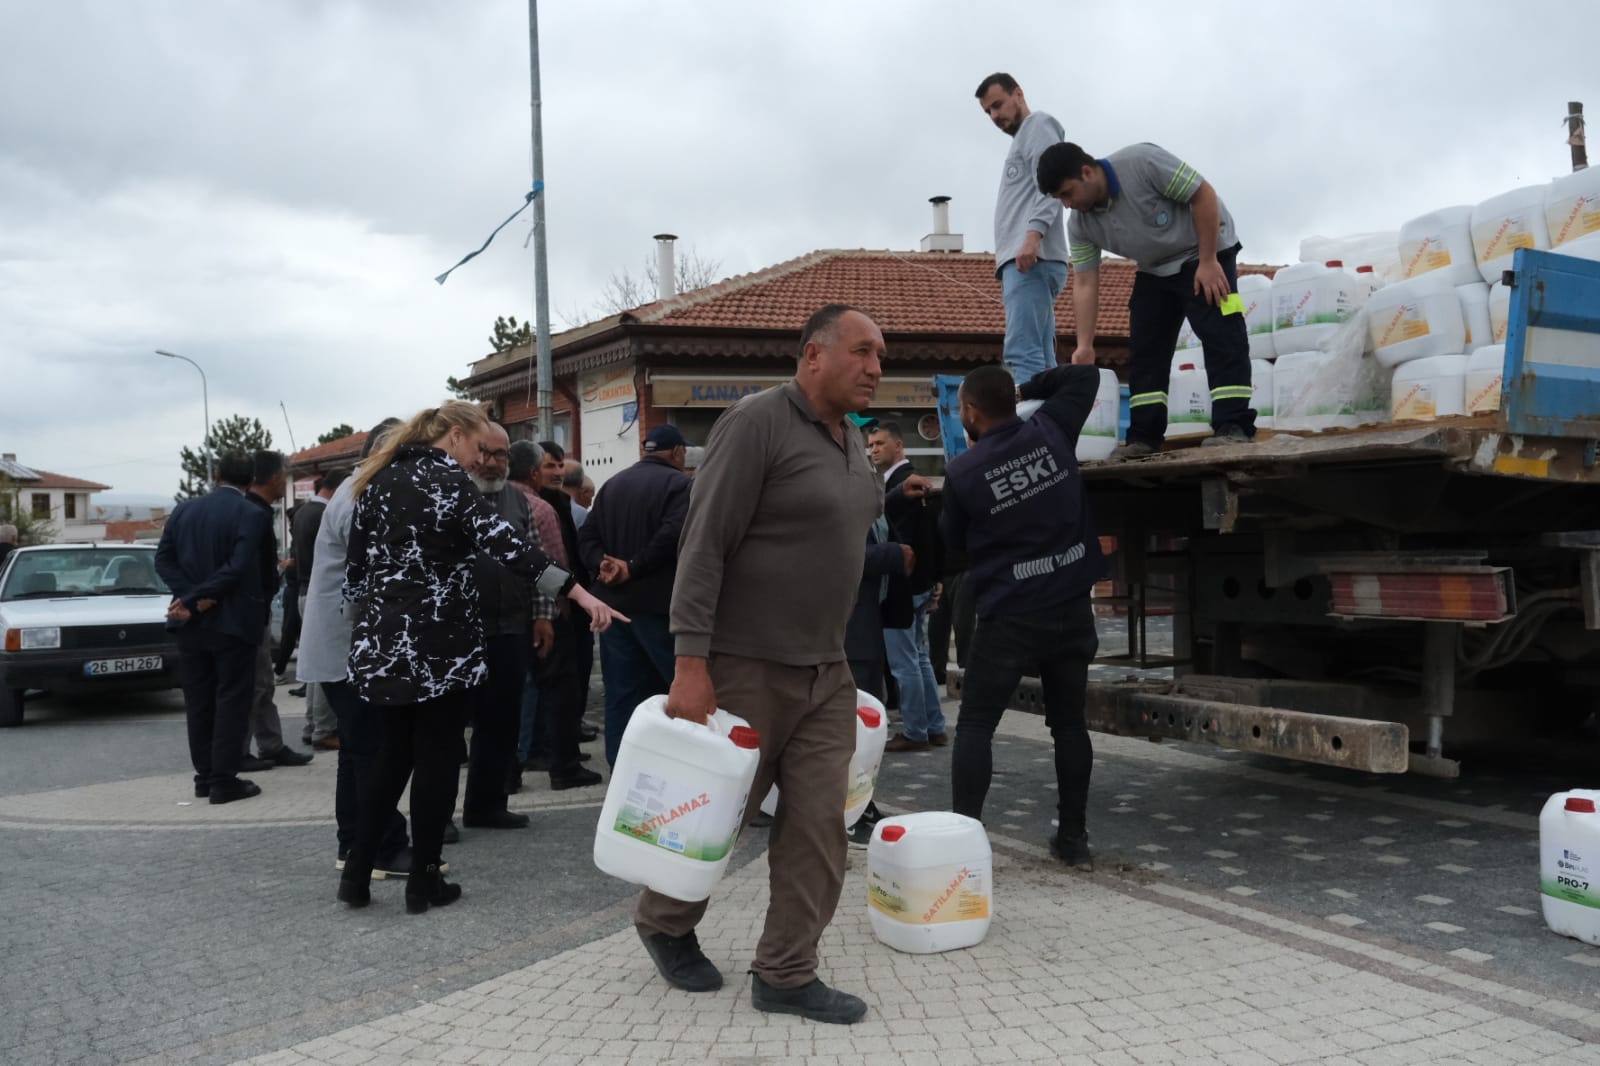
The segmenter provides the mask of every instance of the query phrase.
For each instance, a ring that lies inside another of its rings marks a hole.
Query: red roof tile
[[[288,457],[290,463],[296,466],[347,458],[354,459],[359,457],[367,436],[367,431],[358,431],[352,435],[296,452]]]
[[[675,327],[799,330],[812,312],[831,301],[856,305],[872,315],[886,334],[1004,334],[1004,307],[991,253],[936,253],[833,249],[823,250],[624,313],[621,321]],[[1106,338],[1127,337],[1129,300],[1135,272],[1132,261],[1108,258],[1101,264],[1099,335]],[[1076,329],[1069,283],[1058,300],[1056,310],[1059,334],[1074,334]],[[1273,267],[1240,265],[1241,273],[1272,273]]]
[[[112,486],[46,471],[36,467],[30,468],[38,475],[37,479],[25,479],[20,482],[21,486],[29,489],[50,488],[91,491],[108,491]]]

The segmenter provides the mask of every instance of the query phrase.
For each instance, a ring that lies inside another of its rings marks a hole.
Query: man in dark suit
[[[245,742],[243,769],[253,772],[270,770],[278,766],[302,766],[312,762],[312,754],[295,751],[284,743],[281,718],[274,699],[275,677],[272,655],[270,627],[271,602],[281,586],[281,567],[276,536],[274,505],[285,496],[287,489],[287,467],[285,457],[277,451],[259,450],[253,455],[253,476],[244,498],[260,510],[267,522],[268,533],[261,547],[260,564],[266,626],[262,633],[257,651],[255,686],[249,718],[249,734],[254,736],[258,757],[253,759],[249,755],[249,736]]]
[[[266,598],[260,565],[263,542],[271,539],[269,516],[244,498],[255,468],[250,454],[227,452],[219,461],[219,484],[209,494],[180,503],[166,523],[156,554],[157,571],[175,595],[168,612],[168,628],[176,630],[196,795],[217,805],[261,794],[259,786],[238,777],[255,678],[255,658],[266,624]]]
[[[906,455],[902,432],[896,422],[878,422],[866,439],[873,463],[885,480],[884,514],[889,523],[893,540],[910,546],[915,554],[915,568],[907,580],[912,598],[912,616],[900,627],[887,622],[884,635],[888,666],[898,686],[901,731],[885,745],[889,752],[921,751],[948,743],[937,683],[927,645],[927,620],[938,570],[937,524],[926,495],[908,496],[904,487],[915,475]]]

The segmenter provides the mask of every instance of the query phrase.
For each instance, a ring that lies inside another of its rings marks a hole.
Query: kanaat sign
[[[652,383],[654,405],[658,407],[728,407],[744,397],[781,384],[786,378],[752,378],[706,377],[702,378],[656,378]],[[929,408],[937,406],[932,383],[913,380],[880,381],[872,407],[876,409]]]

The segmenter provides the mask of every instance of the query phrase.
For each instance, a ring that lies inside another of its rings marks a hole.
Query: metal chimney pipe
[[[948,206],[951,196],[936,196],[931,198],[929,202],[933,205],[933,235],[949,235],[949,210]]]
[[[657,270],[658,288],[657,299],[662,300],[670,299],[677,295],[675,272],[675,247],[676,235],[663,233],[654,236],[657,246]]]

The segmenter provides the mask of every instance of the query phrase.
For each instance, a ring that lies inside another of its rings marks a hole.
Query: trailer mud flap
[[[1085,716],[1090,730],[1116,735],[1179,740],[1374,773],[1406,773],[1409,766],[1409,729],[1401,723],[1360,719],[1199,698],[1173,693],[1172,682],[1089,682]],[[1012,709],[1043,715],[1042,695],[1038,679],[1024,678],[1009,704]],[[951,692],[959,692],[961,673],[953,668],[948,671]]]

